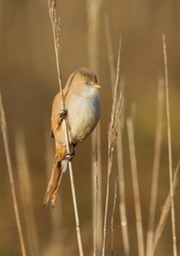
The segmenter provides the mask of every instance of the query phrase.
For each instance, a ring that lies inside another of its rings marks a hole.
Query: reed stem
[[[172,228],[173,256],[177,256],[177,249],[176,226],[175,213],[174,200],[173,181],[172,159],[172,149],[171,134],[170,115],[169,93],[168,74],[168,67],[167,56],[166,43],[166,39],[165,35],[162,36],[163,52],[164,61],[165,75],[165,88],[166,106],[167,125],[168,143],[168,151],[169,169],[169,182],[170,188],[171,206],[171,222]]]
[[[22,226],[19,211],[16,193],[14,181],[12,165],[10,154],[8,138],[7,130],[7,126],[5,113],[2,100],[1,91],[0,92],[0,118],[1,128],[3,139],[4,146],[7,164],[9,177],[10,185],[11,189],[11,193],[13,202],[13,206],[15,215],[16,223],[18,231],[19,239],[21,248],[21,252],[22,256],[26,256],[26,250],[23,233],[22,230]]]
[[[54,45],[56,61],[57,73],[58,75],[59,89],[62,97],[63,109],[65,109],[65,102],[63,92],[61,74],[59,58],[60,50],[60,20],[57,16],[57,4],[56,0],[48,0],[48,4],[49,14],[50,19],[53,33]],[[74,209],[76,226],[76,231],[78,246],[79,251],[79,255],[82,256],[84,255],[82,241],[80,224],[78,210],[76,195],[73,173],[72,163],[69,160],[68,164],[69,168],[70,180],[72,195]],[[67,153],[71,154],[70,153],[69,137],[67,124],[65,119],[63,119],[63,123],[62,123],[64,127],[66,143]]]

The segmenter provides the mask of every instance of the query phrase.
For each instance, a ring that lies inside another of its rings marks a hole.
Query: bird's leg
[[[66,118],[68,113],[67,109],[62,109],[60,113],[58,114],[59,116],[62,120]]]
[[[72,160],[75,156],[75,148],[77,144],[78,143],[74,143],[73,145],[72,143],[71,152],[70,153],[66,153],[64,157],[64,160],[68,161],[68,162]]]
[[[57,122],[56,129],[57,130],[60,126],[61,125],[63,120],[66,119],[66,118],[68,114],[68,113],[67,109],[62,109],[60,113],[58,115],[59,118]]]

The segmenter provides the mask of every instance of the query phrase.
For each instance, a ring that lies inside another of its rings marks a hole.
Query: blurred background
[[[64,176],[58,206],[53,210],[42,207],[42,201],[47,183],[48,175],[53,162],[54,142],[50,137],[50,122],[51,104],[54,96],[59,90],[57,77],[52,33],[48,15],[47,1],[38,0],[21,0],[7,1],[0,0],[0,84],[7,120],[10,150],[19,205],[27,247],[29,248],[27,227],[25,217],[27,210],[23,208],[23,198],[24,194],[21,188],[18,172],[18,145],[21,141],[25,142],[25,149],[29,172],[29,177],[23,180],[24,186],[27,182],[31,186],[32,204],[37,235],[37,247],[40,255],[60,255],[60,250],[66,255],[78,255],[76,239],[74,218],[68,172]],[[101,126],[102,144],[102,160],[103,190],[105,190],[107,166],[107,133],[112,101],[110,76],[105,29],[105,15],[108,15],[115,61],[117,55],[119,32],[122,37],[121,66],[121,75],[125,80],[126,116],[130,114],[132,104],[136,104],[135,136],[136,149],[144,229],[145,235],[147,230],[154,147],[154,142],[156,119],[157,95],[158,78],[164,75],[164,69],[162,49],[162,32],[166,35],[168,62],[172,139],[173,163],[174,169],[180,155],[180,120],[179,116],[180,98],[180,35],[179,31],[180,21],[180,2],[176,0],[159,1],[149,0],[145,1],[119,0],[108,1],[104,0],[100,16],[101,24],[99,32],[100,45],[99,54],[99,79],[102,86],[100,93],[102,108]],[[86,2],[82,0],[72,1],[58,0],[61,23],[61,52],[60,59],[63,83],[64,84],[71,73],[79,67],[88,66],[88,51],[87,20],[88,12]],[[91,154],[90,137],[77,147],[74,163],[74,172],[83,238],[86,255],[91,255],[92,251]],[[2,137],[0,134],[0,255],[20,255],[20,248],[13,208]],[[124,159],[128,217],[132,255],[137,255],[137,249],[133,199],[126,131],[124,131]],[[164,113],[163,140],[158,193],[157,220],[161,212],[161,208],[169,191],[168,168],[168,156],[165,111]],[[157,255],[172,255],[171,227],[169,219],[157,250]],[[116,234],[115,243],[115,256],[123,252],[118,206],[116,210],[115,229]],[[180,251],[180,226],[179,185],[175,195],[175,206],[178,246]],[[51,248],[56,238],[61,247],[52,253]],[[32,255],[28,248],[28,255]],[[23,158],[23,154],[19,159]],[[59,217],[55,212],[59,213]]]

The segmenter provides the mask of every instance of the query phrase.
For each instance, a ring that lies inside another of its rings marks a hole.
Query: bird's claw
[[[65,154],[64,159],[65,160],[68,162],[72,160],[74,158],[75,154],[75,148],[74,150],[75,145],[73,145],[72,149],[71,147],[71,152]]]
[[[69,162],[73,159],[75,155],[73,151],[72,153],[68,153],[64,156],[64,160],[68,161]]]
[[[62,109],[60,113],[58,114],[61,119],[65,119],[66,118],[68,113],[67,109]]]

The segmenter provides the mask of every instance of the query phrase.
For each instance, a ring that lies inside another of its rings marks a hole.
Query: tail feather
[[[44,198],[43,204],[44,206],[48,206],[50,202],[52,207],[55,207],[56,203],[57,202],[59,193],[60,185],[63,173],[66,171],[67,167],[68,160],[64,160],[64,158],[66,154],[66,146],[60,144],[56,144],[56,151],[54,160],[55,162],[55,166],[53,170],[48,184]]]
[[[59,191],[59,182],[61,171],[61,164],[59,161],[59,163],[55,165],[54,170],[53,168],[52,173],[48,184],[44,198],[43,203],[44,206],[48,206],[50,201],[51,201],[53,207],[54,207],[57,200],[58,195],[57,190]]]

